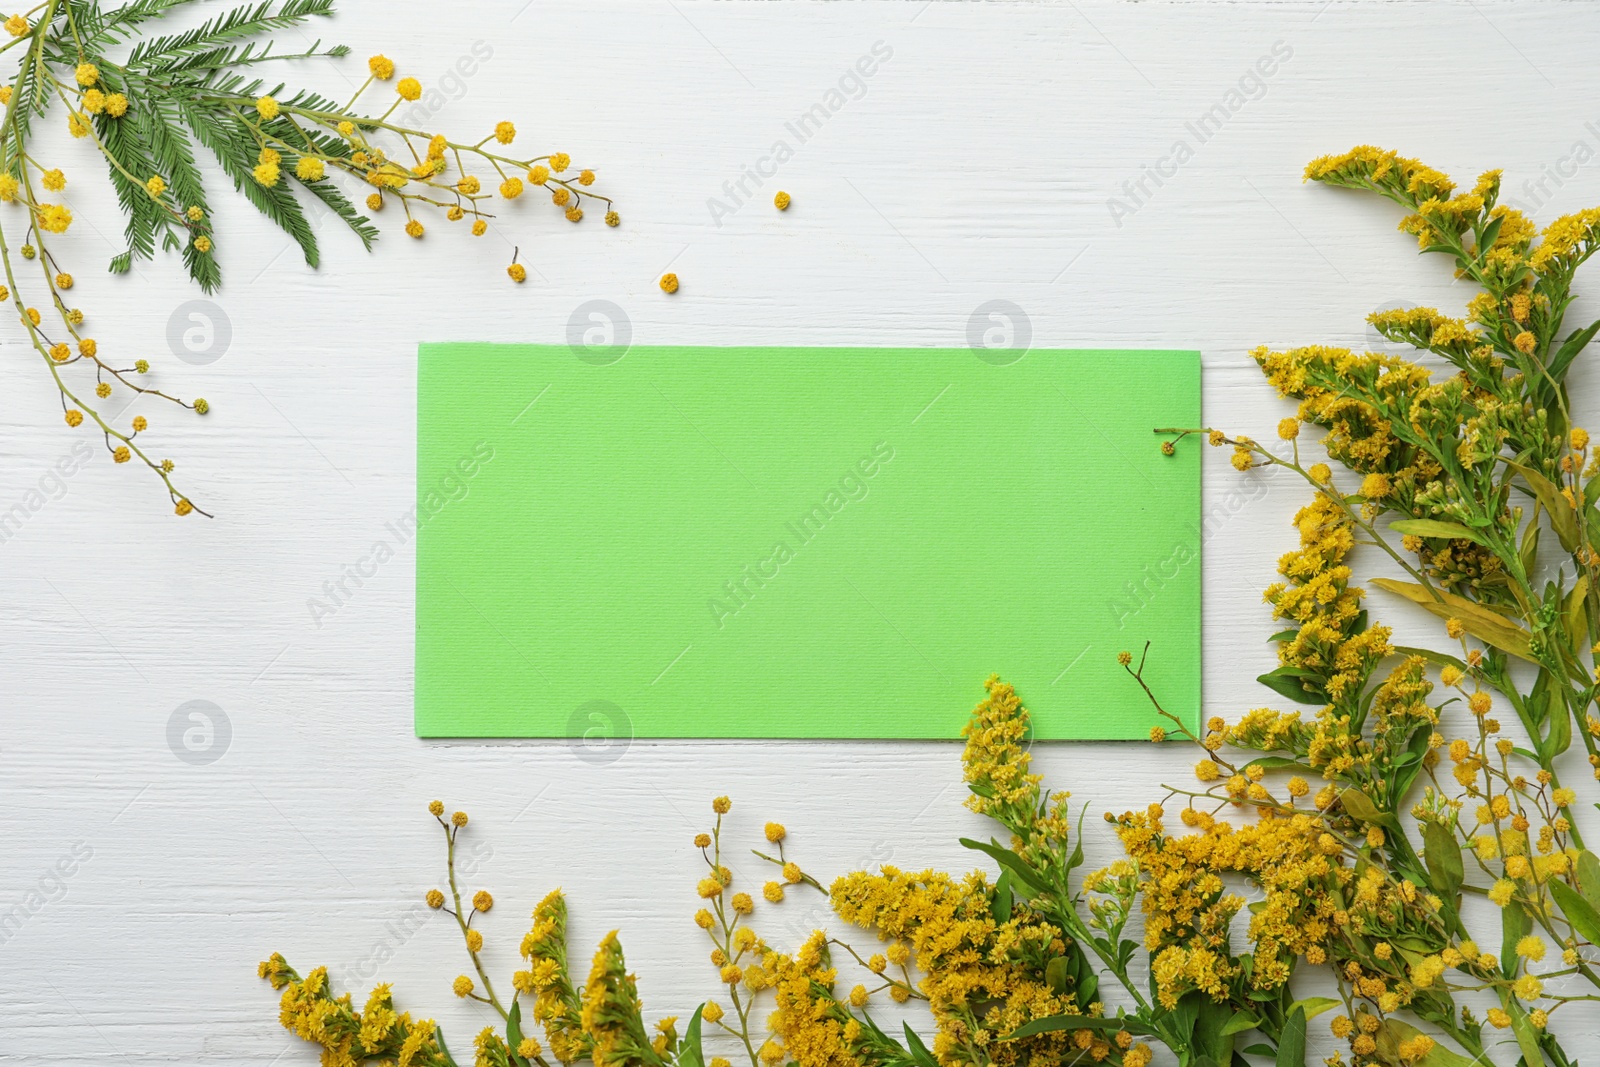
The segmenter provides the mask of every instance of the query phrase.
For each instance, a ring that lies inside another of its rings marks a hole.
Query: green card
[[[633,347],[598,359],[583,345],[424,344],[419,351],[415,723],[418,736],[742,738],[956,738],[990,673],[1012,681],[1033,713],[1037,738],[1141,739],[1159,719],[1115,655],[1153,642],[1146,677],[1170,711],[1197,725],[1200,702],[1200,448],[1163,455],[1154,428],[1201,424],[1198,352],[1033,350],[997,364],[968,349]]]

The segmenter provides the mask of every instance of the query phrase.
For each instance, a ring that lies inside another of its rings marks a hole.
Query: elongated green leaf
[[[1363,822],[1391,829],[1398,829],[1398,822],[1392,814],[1383,811],[1368,797],[1358,789],[1351,787],[1343,790],[1339,796],[1340,802],[1345,811],[1353,817]]]
[[[1315,680],[1317,676],[1311,672],[1303,669],[1286,666],[1280,666],[1272,671],[1258,676],[1257,681],[1290,700],[1306,704],[1322,704],[1327,702],[1318,689],[1310,688],[1307,683]]]
[[[702,1028],[702,1019],[704,1003],[695,1010],[688,1025],[684,1040],[680,1043],[677,1061],[678,1067],[704,1067]]]
[[[1277,770],[1296,770],[1309,772],[1311,769],[1304,762],[1291,757],[1275,756],[1263,756],[1250,761],[1245,765],[1244,770],[1258,766],[1268,771]]]
[[[1307,1034],[1307,1016],[1304,1009],[1297,1004],[1290,1012],[1282,1033],[1279,1038],[1276,1059],[1276,1067],[1305,1067],[1306,1040]]]
[[[1015,881],[1035,894],[1043,893],[1047,888],[1033,870],[1017,854],[994,843],[985,843],[961,837],[959,843],[968,848],[982,852],[994,859],[1003,869],[1011,873]]]
[[[1511,1001],[1508,1007],[1513,1021],[1513,1031],[1525,1063],[1530,1067],[1544,1063],[1544,1059],[1539,1047],[1538,1037],[1526,1012],[1519,1003]]]
[[[1551,877],[1547,884],[1556,902],[1575,931],[1591,944],[1600,944],[1600,913],[1580,893],[1561,881]]]
[[[1388,1063],[1400,1063],[1399,1044],[1414,1038],[1421,1033],[1418,1029],[1391,1016],[1383,1021],[1376,1036],[1380,1061]],[[1430,1052],[1418,1060],[1412,1062],[1418,1067],[1487,1067],[1448,1049],[1441,1043],[1435,1043]],[[1536,1066],[1540,1061],[1534,1060]]]
[[[514,1000],[507,1016],[507,1042],[510,1049],[512,1063],[522,1067],[526,1067],[528,1061],[520,1055],[517,1051],[523,1039],[523,1035],[520,1025],[521,1015],[520,1000]]]
[[[1008,921],[1011,916],[1013,908],[1013,896],[1011,888],[1012,874],[1007,870],[1003,869],[996,883],[993,897],[991,901],[991,914],[997,924],[1003,924]]]
[[[907,1048],[914,1062],[921,1067],[939,1067],[938,1062],[919,1036],[912,1029],[908,1023],[903,1023]]]
[[[1409,519],[1392,522],[1390,528],[1399,534],[1430,538],[1465,539],[1483,545],[1482,535],[1470,528],[1461,524],[1447,521],[1427,519]]]
[[[1600,858],[1586,849],[1578,853],[1577,870],[1580,891],[1589,904],[1600,913]]]
[[[1308,997],[1293,1002],[1290,1006],[1290,1013],[1296,1010],[1302,1011],[1308,1021],[1328,1011],[1341,1006],[1343,1002],[1336,998],[1326,997]]]
[[[1221,1028],[1220,1033],[1224,1036],[1230,1036],[1262,1025],[1260,1019],[1248,1013],[1238,1011]]]
[[[1578,540],[1578,525],[1577,514],[1561,493],[1559,488],[1540,472],[1529,466],[1508,460],[1506,465],[1521,475],[1544,510],[1550,517],[1551,527],[1557,535],[1564,549],[1570,552],[1576,547]]]
[[[1070,963],[1066,956],[1058,956],[1051,959],[1047,964],[1045,970],[1046,985],[1058,996],[1067,993],[1069,984],[1068,980]]]
[[[1515,946],[1531,930],[1531,921],[1521,905],[1516,903],[1511,903],[1501,909],[1502,925],[1502,953],[1501,960],[1502,970],[1506,977],[1515,976],[1519,959]]]
[[[1560,381],[1569,366],[1600,330],[1600,320],[1588,326],[1572,332],[1549,362],[1548,369],[1552,377]]]
[[[1438,617],[1446,619],[1459,619],[1468,633],[1492,646],[1529,662],[1539,662],[1531,653],[1528,633],[1514,622],[1474,602],[1444,590],[1437,590],[1438,597],[1421,585],[1384,578],[1373,578],[1371,584],[1411,600]]]
[[[1424,861],[1435,882],[1435,886],[1447,900],[1454,900],[1464,879],[1464,866],[1461,851],[1454,833],[1442,823],[1429,821],[1423,824]]]

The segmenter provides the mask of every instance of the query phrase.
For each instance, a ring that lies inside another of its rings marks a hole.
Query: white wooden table
[[[306,64],[296,74],[339,97],[367,54],[383,51],[428,85],[446,85],[435,121],[464,132],[514,118],[525,142],[570,152],[619,196],[623,227],[571,226],[540,204],[518,204],[479,241],[439,225],[422,243],[389,231],[375,256],[324,217],[325,267],[309,271],[289,243],[215,183],[228,345],[203,366],[174,357],[195,293],[169,258],[121,278],[101,273],[122,225],[90,147],[52,139],[79,224],[62,243],[102,348],[150,358],[157,382],[214,405],[206,421],[149,413],[193,493],[219,516],[176,520],[150,477],[98,457],[58,486],[47,473],[81,439],[62,425],[52,387],[15,329],[0,330],[7,385],[0,439],[0,513],[22,502],[28,515],[0,544],[0,833],[0,1061],[20,1063],[314,1063],[313,1051],[282,1031],[255,961],[278,949],[304,970],[325,962],[341,986],[391,980],[404,1007],[442,1019],[460,1051],[486,1019],[447,988],[466,961],[445,922],[418,922],[420,894],[441,879],[440,834],[423,808],[433,796],[471,812],[469,885],[494,891],[490,959],[507,975],[531,904],[556,884],[570,893],[578,968],[604,931],[618,926],[651,1013],[685,1015],[715,988],[693,913],[694,833],[709,825],[711,796],[732,794],[731,839],[756,845],[765,819],[787,822],[795,856],[821,875],[876,862],[964,869],[973,859],[954,839],[986,828],[962,808],[957,744],[632,743],[595,761],[560,743],[420,743],[411,732],[414,550],[407,544],[319,627],[306,605],[414,505],[414,353],[419,340],[559,340],[578,306],[602,298],[624,309],[636,343],[964,345],[973,310],[994,299],[1022,308],[1036,346],[1186,347],[1204,351],[1208,421],[1265,438],[1285,411],[1245,355],[1255,343],[1367,343],[1366,312],[1404,302],[1458,308],[1469,294],[1439,259],[1418,260],[1390,205],[1300,183],[1308,158],[1369,141],[1417,155],[1468,183],[1480,169],[1505,167],[1507,196],[1545,216],[1600,202],[1600,11],[1576,4],[768,2],[478,0],[452,4],[351,0],[322,34],[355,47],[344,66]],[[1242,477],[1209,452],[1205,554],[1206,710],[1230,715],[1276,699],[1252,681],[1275,662],[1261,598],[1304,492],[1284,479]],[[1040,748],[1037,766],[1099,812],[1144,805],[1186,774],[1190,753],[1174,748],[1080,744]],[[228,730],[170,743],[172,717],[191,700],[221,708]],[[824,915],[794,902],[765,920],[772,941],[790,943]],[[1118,855],[1106,826],[1090,819],[1087,850],[1096,866]],[[1583,410],[1599,409],[1594,370],[1572,374]],[[520,289],[503,276],[515,246],[532,274]],[[684,280],[674,299],[655,288],[668,268]],[[769,206],[780,187],[795,197],[786,216]],[[1416,620],[1382,605],[1405,637]]]

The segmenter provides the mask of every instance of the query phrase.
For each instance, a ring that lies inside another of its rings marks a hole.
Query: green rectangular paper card
[[[1014,684],[1033,714],[1037,738],[1143,738],[1158,718],[1115,654],[1153,642],[1146,676],[1168,709],[1195,725],[1200,705],[1200,449],[1163,456],[1154,428],[1201,424],[1198,352],[1036,350],[995,363],[968,349],[633,347],[598,358],[585,346],[426,344],[419,349],[415,727],[422,737],[956,738],[991,673]]]

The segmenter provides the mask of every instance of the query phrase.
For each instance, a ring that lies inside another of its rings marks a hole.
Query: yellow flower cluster
[[[329,989],[326,968],[318,967],[302,980],[278,953],[258,966],[258,975],[283,992],[280,1001],[280,1023],[304,1040],[323,1046],[324,1067],[356,1067],[370,1059],[383,1059],[400,1067],[444,1067],[452,1063],[438,1042],[436,1025],[432,1019],[413,1021],[409,1013],[395,1013],[388,984],[376,985],[361,1012],[354,1011],[349,993],[334,997]]]

